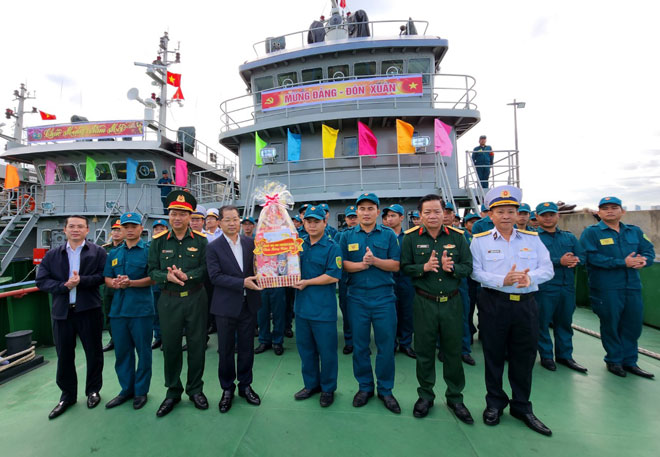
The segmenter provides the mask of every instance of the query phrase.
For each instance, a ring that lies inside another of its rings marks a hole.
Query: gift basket
[[[257,223],[255,235],[255,257],[258,285],[264,288],[286,287],[291,286],[300,280],[300,264],[299,253],[302,249],[303,240],[299,237],[296,229],[288,213],[294,203],[293,197],[283,184],[276,182],[268,182],[262,187],[255,190],[255,202],[263,207]]]

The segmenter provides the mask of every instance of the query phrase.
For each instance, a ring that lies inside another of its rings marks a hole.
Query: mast
[[[5,114],[7,119],[15,118],[15,123],[13,137],[11,137],[4,135],[0,135],[0,136],[8,141],[7,147],[10,148],[20,146],[22,140],[23,122],[23,117],[26,112],[24,109],[25,100],[31,99],[35,99],[34,95],[29,93],[25,84],[21,83],[20,90],[14,90],[14,101],[18,100],[18,105],[15,112],[7,107]],[[28,113],[36,113],[37,109],[33,107]]]

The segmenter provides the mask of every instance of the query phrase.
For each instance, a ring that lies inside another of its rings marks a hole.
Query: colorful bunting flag
[[[127,158],[127,167],[126,178],[127,184],[136,184],[136,179],[138,163],[137,161],[131,158]]]
[[[181,187],[185,188],[188,183],[188,169],[187,162],[180,159],[176,159],[175,164],[175,185]]]
[[[415,153],[415,149],[412,144],[412,140],[414,131],[414,127],[410,124],[398,119],[396,120],[397,142],[397,152],[400,154],[408,154]]]
[[[46,162],[45,175],[44,177],[45,181],[45,185],[52,185],[55,183],[55,179],[56,163],[48,160]]]
[[[301,134],[296,134],[287,129],[287,156],[289,161],[295,162],[300,160],[301,148]]]
[[[359,155],[377,155],[377,149],[378,141],[377,139],[369,127],[365,124],[359,121],[358,122],[358,145]]]
[[[96,171],[97,162],[89,156],[86,157],[85,176],[85,182],[97,182]]]
[[[184,100],[184,95],[183,97],[182,91],[180,87],[178,87],[178,88],[174,95],[173,96],[172,100]]]
[[[336,145],[339,129],[334,129],[326,125],[322,125],[322,136],[323,158],[335,158],[335,153]]]
[[[180,87],[181,85],[181,74],[178,74],[172,73],[168,71],[167,74],[167,84],[171,85],[175,87]]]
[[[440,154],[442,156],[451,157],[453,150],[453,144],[450,137],[451,127],[443,122],[439,119],[435,119],[434,135],[435,143],[435,152]]]
[[[8,164],[7,163],[5,171],[5,181],[4,186],[5,190],[8,190],[18,188],[20,184],[20,181],[17,168],[12,165]]]
[[[40,115],[42,120],[56,120],[56,116],[51,114],[46,113],[40,110],[39,111]]]
[[[263,161],[261,155],[261,149],[265,148],[267,144],[267,142],[263,141],[259,136],[258,132],[255,132],[255,164],[260,167],[263,165]]]

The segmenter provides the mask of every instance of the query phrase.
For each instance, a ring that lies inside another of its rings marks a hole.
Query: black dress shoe
[[[105,408],[110,409],[120,405],[126,402],[130,397],[128,396],[123,396],[119,395],[111,399],[107,404],[106,402]]]
[[[103,352],[107,352],[113,350],[115,346],[113,340],[111,339],[102,349]]]
[[[145,395],[143,396],[135,396],[133,400],[133,409],[138,410],[145,406],[147,402],[147,396]]]
[[[546,436],[551,436],[552,433],[550,429],[544,424],[532,413],[521,413],[514,410],[509,411],[513,417],[518,419],[522,421],[531,429],[536,432]]]
[[[636,365],[631,365],[633,366],[623,366],[623,369],[628,372],[635,375],[645,378],[650,379],[654,378],[654,374],[646,371],[642,369]]]
[[[209,406],[208,401],[206,397],[203,393],[200,392],[191,396],[190,399],[194,404],[197,409],[204,410],[208,409]]]
[[[162,346],[162,341],[159,339],[153,342],[151,346],[152,350],[159,348]]]
[[[284,336],[288,338],[293,338],[294,334],[292,330],[293,329],[286,329],[284,333]]]
[[[174,406],[180,402],[180,398],[175,399],[167,398],[161,403],[161,404],[159,408],[156,413],[157,417],[163,417],[170,413],[174,408]]]
[[[586,367],[582,366],[576,362],[572,359],[566,359],[558,358],[557,357],[556,362],[565,366],[573,370],[581,373],[585,373],[588,371]]]
[[[273,350],[275,354],[275,355],[280,356],[283,354],[284,350],[283,346],[278,344],[273,344]]]
[[[299,391],[295,394],[294,393],[294,398],[297,400],[304,400],[309,398],[315,394],[321,392],[321,388],[320,387],[316,387],[312,389],[310,389],[304,388]]]
[[[622,377],[626,377],[627,373],[624,370],[622,366],[618,364],[608,363],[607,364],[607,370],[617,376]]]
[[[347,355],[352,353],[353,351],[353,346],[351,345],[347,345],[343,348],[342,352]]]
[[[239,391],[239,396],[245,398],[246,400],[249,404],[257,406],[261,404],[261,401],[259,396],[254,392],[250,386],[247,386],[243,391]]]
[[[502,411],[492,407],[487,407],[483,413],[483,420],[486,425],[493,426],[497,425],[500,421],[500,417],[502,416]]]
[[[90,394],[89,394],[87,398],[87,407],[90,409],[95,408],[100,403],[101,399],[100,395],[98,392],[94,392]]]
[[[463,403],[447,403],[448,408],[453,411],[457,418],[463,422],[467,424],[472,425],[474,421],[469,411]]]
[[[462,354],[462,356],[461,357],[463,362],[469,365],[474,366],[476,365],[476,362],[473,357],[469,354]]]
[[[438,350],[438,352],[437,357],[440,362],[444,363],[445,359],[444,357],[444,353],[442,351]]]
[[[225,390],[224,392],[223,390],[223,395],[219,403],[219,409],[220,413],[224,413],[228,412],[231,408],[233,399],[234,398],[234,394],[233,390]]]
[[[413,413],[414,417],[421,418],[426,417],[430,409],[433,405],[433,401],[423,399],[419,398],[416,402],[413,409]]]
[[[254,353],[257,354],[263,353],[264,352],[272,348],[272,345],[270,344],[264,344],[262,343],[254,349]]]
[[[556,371],[556,366],[555,362],[551,359],[542,358],[541,361],[541,366],[545,368],[550,371]]]
[[[370,398],[374,396],[374,392],[358,391],[355,395],[352,403],[354,407],[361,407],[367,404],[367,403],[369,399]]]
[[[399,348],[399,352],[403,353],[409,357],[415,359],[416,359],[416,355],[415,351],[411,348],[410,347],[406,347],[400,346]]]
[[[332,392],[322,392],[320,396],[320,398],[319,402],[321,407],[327,407],[331,405],[334,401],[334,393]]]
[[[74,402],[63,401],[60,401],[53,410],[49,413],[48,417],[49,419],[53,419],[59,416],[65,412],[69,406],[75,404],[75,400]]]
[[[396,414],[400,414],[401,412],[400,406],[399,406],[398,402],[393,395],[384,395],[378,394],[378,398],[382,400],[386,408],[392,412]]]

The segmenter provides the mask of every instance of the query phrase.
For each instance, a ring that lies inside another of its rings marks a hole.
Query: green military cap
[[[543,202],[545,203],[540,203],[536,208],[536,214],[539,215],[549,212],[557,213],[558,209],[557,205],[553,202]]]
[[[171,192],[167,196],[166,201],[168,210],[175,209],[180,210],[187,211],[192,213],[197,206],[197,202],[194,196],[189,192],[181,190],[176,190]]]

